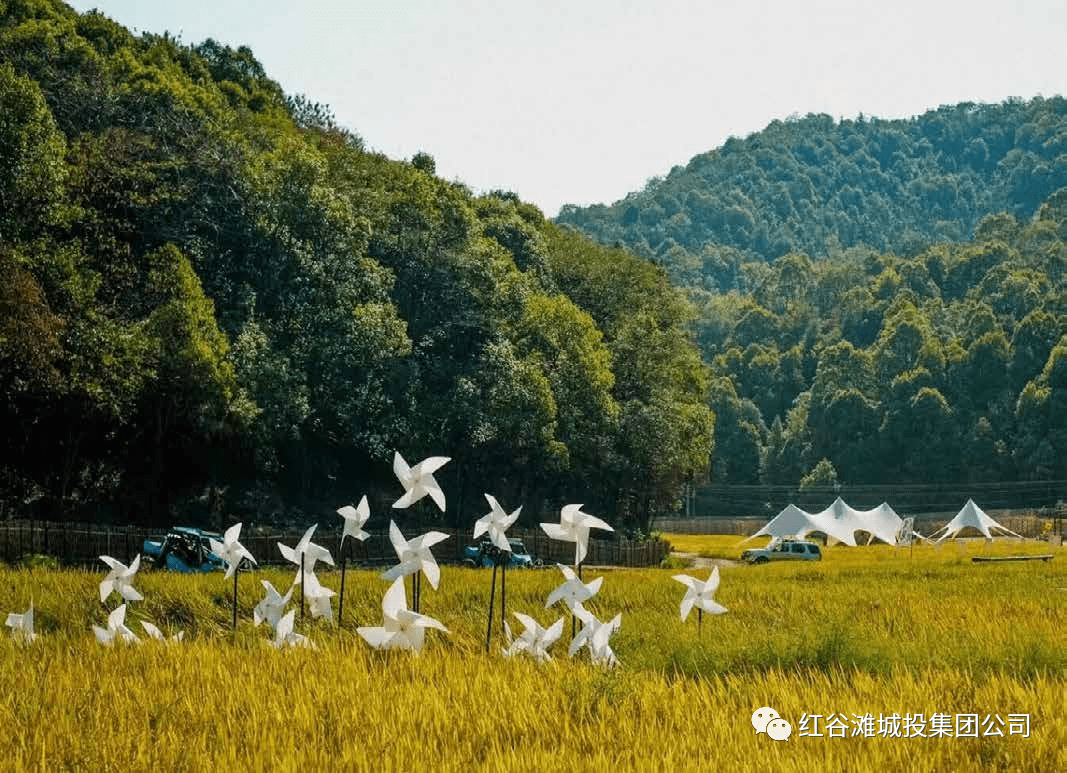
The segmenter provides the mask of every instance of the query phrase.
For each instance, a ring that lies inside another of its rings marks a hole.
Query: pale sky
[[[524,0],[259,0],[248,2],[98,0],[71,4],[81,12],[95,7],[131,30],[178,34],[185,44],[211,37],[230,46],[247,45],[282,89],[331,105],[339,123],[361,135],[367,147],[401,160],[425,150],[435,158],[438,176],[465,183],[477,193],[495,189],[512,190],[553,218],[562,204],[611,203],[699,153],[719,147],[730,136],[743,137],[791,114],[826,113],[834,117],[909,117],[946,103],[1001,101],[1010,96],[1067,95],[1067,3],[1062,0],[899,0],[875,2],[831,0]]]

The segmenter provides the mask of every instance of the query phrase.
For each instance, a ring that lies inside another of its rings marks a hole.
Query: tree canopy
[[[280,89],[246,46],[234,49],[211,40],[190,47],[167,35],[134,35],[97,12],[81,14],[54,0],[0,2],[0,383],[4,444],[0,449],[0,498],[7,512],[159,523],[233,515],[261,522],[337,505],[366,492],[382,508],[396,497],[391,465],[394,448],[410,460],[441,453],[454,459],[438,476],[451,492],[450,519],[463,525],[481,513],[483,490],[517,505],[531,521],[572,500],[626,528],[647,529],[650,516],[674,509],[684,483],[703,475],[709,464],[715,420],[707,402],[708,376],[688,324],[693,310],[663,270],[642,259],[562,230],[512,193],[480,195],[436,177],[433,158],[422,151],[406,162],[366,151],[359,136],[338,126],[329,108]]]
[[[743,139],[731,138],[721,147],[698,155],[610,206],[564,207],[557,219],[607,244],[619,244],[662,263],[677,283],[724,291],[739,289],[738,263],[754,260],[772,261],[794,253],[825,257],[855,246],[910,256],[934,242],[967,240],[986,216],[1001,213],[1025,222],[1052,193],[1067,185],[1067,99],[1058,96],[989,104],[963,103],[939,108],[910,119],[888,120],[862,117],[837,121],[823,114],[779,120]]]

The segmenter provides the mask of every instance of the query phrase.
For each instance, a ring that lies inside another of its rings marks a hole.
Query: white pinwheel
[[[395,451],[393,466],[394,472],[405,489],[404,495],[393,504],[392,508],[406,508],[428,495],[437,505],[440,510],[444,513],[446,505],[445,496],[439,485],[433,476],[434,472],[450,461],[450,457],[430,457],[412,467],[408,466],[399,453]]]
[[[422,571],[426,576],[433,588],[437,589],[440,577],[440,570],[435,559],[430,551],[430,547],[448,538],[448,534],[436,531],[427,532],[409,541],[405,539],[393,520],[391,521],[389,534],[391,542],[398,556],[400,563],[392,567],[381,575],[383,579],[392,580]]]
[[[328,622],[332,622],[332,609],[331,598],[336,595],[335,591],[322,585],[314,573],[305,572],[303,588],[304,598],[308,599],[310,612],[314,618],[325,617]]]
[[[489,513],[481,517],[475,523],[473,534],[475,540],[484,533],[488,533],[490,541],[500,549],[509,553],[511,549],[508,539],[505,534],[506,529],[515,523],[519,516],[522,508],[521,506],[508,515],[493,496],[486,493],[485,497],[489,503],[491,509]]]
[[[275,638],[269,643],[276,648],[282,648],[286,646],[301,646],[314,648],[315,646],[307,636],[297,633],[293,630],[294,624],[295,610],[291,610],[280,618],[275,629]]]
[[[575,604],[574,613],[582,622],[582,629],[573,639],[568,651],[569,656],[573,657],[583,645],[588,646],[593,663],[615,666],[618,662],[609,644],[610,636],[621,627],[621,614],[617,614],[610,622],[602,622],[580,604]]]
[[[213,538],[209,538],[210,550],[227,563],[227,570],[224,578],[230,578],[239,568],[242,559],[247,559],[254,564],[255,560],[251,554],[238,540],[243,523],[236,523],[225,531],[223,542],[219,542]]]
[[[362,542],[371,535],[361,528],[368,521],[370,513],[368,501],[365,494],[355,508],[350,505],[340,508],[336,511],[345,520],[340,544],[341,562],[341,591],[339,596],[338,617],[338,626],[342,625],[343,619],[345,592],[344,594],[347,565],[347,555],[344,549],[345,545],[344,539],[349,536]]]
[[[311,542],[311,537],[317,527],[317,523],[308,528],[293,549],[279,542],[278,547],[283,557],[297,566],[297,572],[293,584],[299,583],[301,578],[300,569],[309,574],[313,572],[315,563],[320,560],[332,566],[334,565],[334,559],[326,548]]]
[[[511,546],[505,532],[518,518],[521,511],[521,506],[508,515],[493,496],[487,493],[484,495],[490,506],[490,512],[477,520],[472,534],[475,539],[488,532],[489,540],[496,550],[489,552],[493,560],[493,568],[488,613],[489,624],[487,627],[486,652],[490,652],[490,646],[492,627],[492,604],[498,565],[501,570],[501,617],[505,630],[507,626],[505,594],[506,582],[506,573],[509,561],[507,557],[511,552]]]
[[[384,595],[382,603],[383,617],[383,627],[358,627],[357,631],[374,649],[408,649],[418,653],[423,648],[426,628],[434,628],[447,633],[448,629],[434,618],[411,611],[407,607],[406,593],[402,578],[397,578]]]
[[[257,604],[253,611],[254,626],[258,626],[265,620],[271,628],[276,628],[293,593],[292,585],[284,596],[277,591],[270,581],[263,579],[261,582],[267,593],[266,597]]]
[[[101,603],[105,602],[112,592],[118,592],[125,601],[134,601],[143,600],[143,596],[132,587],[132,581],[139,568],[140,562],[140,553],[128,567],[123,563],[109,556],[103,555],[99,557],[111,568],[109,572],[99,586]]]
[[[595,579],[588,583],[583,583],[571,568],[561,564],[556,564],[565,577],[565,582],[551,592],[545,604],[547,608],[562,600],[569,610],[573,612],[576,605],[580,605],[594,596],[600,588],[604,580],[602,576]]]
[[[37,636],[34,631],[34,617],[33,602],[25,613],[9,613],[6,619],[6,625],[12,628],[12,636],[18,641],[28,644],[33,642]]]
[[[673,576],[674,580],[686,585],[687,589],[680,606],[681,619],[685,621],[694,606],[711,614],[723,614],[729,610],[714,600],[713,596],[719,585],[720,580],[718,566],[714,566],[707,581],[701,581],[691,576],[682,574]]]
[[[581,512],[582,504],[571,504],[564,506],[561,510],[561,520],[559,524],[541,523],[542,528],[548,536],[554,539],[576,543],[576,554],[575,565],[581,564],[587,553],[589,534],[590,529],[595,528],[611,531],[615,531],[612,527],[597,517]]]
[[[582,621],[582,628],[572,638],[568,651],[568,656],[573,658],[576,653],[584,646],[590,642],[599,620],[580,603],[576,603],[570,608],[573,615]]]
[[[106,629],[94,625],[92,627],[98,641],[107,646],[111,646],[114,640],[118,638],[128,643],[139,642],[138,638],[125,624],[126,604],[122,604],[108,615],[108,625]]]
[[[560,637],[563,630],[564,620],[562,616],[547,629],[543,627],[532,618],[519,612],[512,612],[515,616],[525,627],[523,633],[511,643],[510,647],[503,652],[508,657],[522,652],[540,661],[546,661],[552,659],[547,651]]]
[[[589,644],[592,662],[613,667],[619,664],[618,660],[609,644],[610,636],[621,628],[621,612],[605,624],[598,621]]]
[[[141,621],[142,626],[148,635],[152,638],[161,641],[167,641],[166,637],[158,627],[151,623],[146,621]],[[181,642],[184,638],[184,631],[180,631],[169,639],[170,642]]]
[[[344,520],[343,531],[341,541],[350,536],[360,541],[364,541],[371,535],[362,528],[369,518],[369,504],[365,494],[356,507],[349,505],[340,508],[336,511]]]

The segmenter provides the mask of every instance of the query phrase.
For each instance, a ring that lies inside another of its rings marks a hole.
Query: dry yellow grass
[[[131,628],[151,619],[168,632],[185,627],[192,641],[106,649],[96,644],[89,627],[107,616],[95,593],[100,574],[44,570],[0,572],[0,613],[23,610],[33,596],[41,638],[30,648],[0,639],[0,714],[8,739],[4,769],[83,770],[323,769],[366,770],[696,770],[714,766],[729,770],[1067,770],[1067,720],[1063,715],[1067,683],[1067,568],[1062,550],[1054,562],[977,566],[951,548],[914,556],[830,552],[820,564],[726,568],[717,597],[731,612],[682,624],[677,609],[683,590],[667,570],[611,570],[593,607],[603,617],[622,611],[624,625],[612,642],[623,666],[610,672],[581,660],[542,664],[500,657],[498,627],[492,656],[483,652],[489,572],[445,568],[439,593],[424,588],[423,609],[451,628],[448,636],[431,631],[424,654],[372,652],[352,630],[356,621],[378,625],[384,583],[371,571],[349,572],[345,631],[316,622],[297,625],[319,649],[274,651],[249,620],[264,576],[281,588],[292,573],[267,571],[241,576],[241,623],[236,636],[228,632],[230,586],[220,575],[192,577],[147,572],[135,583],[147,600],[131,605]],[[935,738],[852,737],[852,716],[866,714],[1029,715],[1030,736]],[[559,613],[543,610],[543,599],[561,578],[551,570],[508,574],[508,606],[550,623]],[[846,738],[798,736],[800,717],[804,714],[845,714],[851,722]],[[793,737],[782,743],[754,733],[749,716],[768,704],[793,724]],[[324,583],[338,588],[338,575],[322,574]]]

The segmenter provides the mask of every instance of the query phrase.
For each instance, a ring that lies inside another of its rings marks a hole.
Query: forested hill
[[[629,248],[660,263],[696,304],[698,343],[713,372],[710,404],[717,415],[711,479],[715,484],[759,484],[826,491],[832,486],[874,485],[887,498],[895,491],[952,491],[957,498],[977,483],[1010,487],[1036,481],[1061,481],[1046,489],[1055,501],[1067,475],[1067,102],[1058,97],[991,105],[960,104],[905,121],[863,120],[835,122],[825,115],[773,123],[766,130],[702,155],[611,206],[565,207],[557,220],[599,240]]]
[[[972,242],[935,245],[909,258],[855,248],[821,262],[793,252],[768,265],[759,261],[742,264],[740,276],[749,293],[689,290],[698,303],[698,340],[714,371],[710,402],[717,415],[713,481],[720,483],[801,485],[878,484],[886,494],[902,484],[937,484],[963,494],[970,484],[1036,481],[1067,480],[1067,188],[1052,195],[1026,222],[1006,213],[983,219]]]
[[[744,139],[731,138],[722,147],[699,155],[610,206],[564,207],[557,218],[604,243],[616,243],[662,262],[680,284],[724,290],[736,287],[736,267],[745,260],[771,260],[792,251],[818,258],[856,244],[899,254],[911,254],[932,242],[968,240],[981,218],[1006,211],[1025,221],[1052,192],[1067,185],[1067,99],[1012,100],[998,105],[967,103],[939,108],[908,120],[856,119],[837,122],[825,114],[774,122]]]
[[[191,47],[167,36],[135,35],[98,13],[81,14],[50,0],[0,0],[0,474],[1,515],[89,518],[158,522],[333,518],[332,509],[369,493],[375,528],[383,528],[400,490],[391,468],[395,448],[411,463],[431,454],[453,458],[436,476],[450,496],[445,523],[467,527],[486,510],[485,491],[531,522],[549,519],[564,502],[577,501],[624,529],[674,507],[681,482],[707,471],[714,419],[706,401],[709,374],[688,333],[691,308],[659,268],[620,250],[604,248],[553,225],[536,208],[505,192],[481,197],[435,176],[433,158],[421,153],[405,162],[365,151],[359,137],[337,127],[328,109],[282,92],[246,47],[235,50],[209,40]]]

